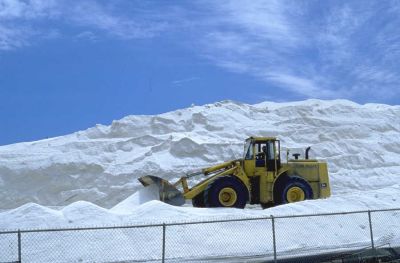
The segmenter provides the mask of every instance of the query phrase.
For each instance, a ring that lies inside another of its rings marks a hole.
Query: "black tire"
[[[248,200],[248,191],[245,185],[238,179],[232,176],[223,176],[218,178],[209,184],[204,192],[204,203],[206,207],[227,207],[244,208]],[[235,198],[229,201],[229,198],[225,203],[220,201],[221,193],[222,195],[227,188],[230,192],[234,194]]]
[[[193,207],[205,207],[204,200],[204,192],[202,192],[200,193],[192,199],[192,203]]]
[[[287,179],[278,186],[277,187],[275,197],[278,200],[275,200],[275,204],[284,204],[305,200],[314,198],[313,197],[313,192],[311,187],[309,183],[304,179],[298,176],[289,176]],[[300,192],[301,197],[296,198],[296,197],[291,200],[288,199],[288,194],[290,191],[294,191],[294,189],[298,190],[301,189],[302,193]]]

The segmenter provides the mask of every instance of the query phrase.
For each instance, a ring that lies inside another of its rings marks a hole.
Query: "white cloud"
[[[29,45],[28,40],[33,34],[34,36],[34,31],[32,29],[28,28],[24,28],[22,27],[11,29],[5,26],[0,24],[0,51],[3,50],[14,50],[12,49],[23,47]]]
[[[290,7],[283,1],[274,0],[262,1],[257,0],[253,1],[240,1],[235,0],[231,1],[217,2],[217,7],[224,15],[224,20],[237,26],[250,34],[257,36],[264,40],[277,41],[289,46],[297,44],[301,39],[293,29],[291,23],[288,19],[287,13]]]
[[[282,72],[271,72],[265,75],[268,81],[272,81],[280,85],[286,89],[291,91],[295,93],[303,95],[309,98],[317,98],[315,97],[324,98],[331,98],[335,95],[331,90],[321,88],[320,83],[313,80],[309,78],[305,78],[297,76],[290,74],[286,74]]]
[[[13,0],[0,0],[0,50],[11,50],[29,45],[30,41],[29,40],[34,36],[41,35],[40,30],[34,28],[27,22],[46,17],[51,17],[56,16],[55,1],[49,0],[31,0],[27,1]]]
[[[173,81],[172,82],[173,85],[177,85],[178,86],[185,83],[194,81],[200,79],[197,77],[191,77],[189,78],[181,79]]]
[[[85,31],[81,32],[74,37],[78,40],[87,39],[93,42],[97,41],[98,39],[98,37],[93,32],[89,31]]]
[[[202,42],[206,57],[214,61],[217,65],[234,72],[247,73],[301,95],[308,97],[313,97],[317,94],[324,94],[324,96],[333,96],[332,92],[325,90],[316,79],[309,76],[304,71],[308,67],[303,64],[301,69],[297,68],[290,64],[290,56],[296,56],[296,52],[309,44],[310,40],[305,37],[297,22],[298,17],[301,13],[300,7],[294,1],[289,4],[285,1],[268,1],[257,0],[249,1],[212,2],[217,13],[213,32],[207,34]]]
[[[389,70],[387,70],[383,68],[372,65],[360,65],[350,72],[352,74],[357,77],[357,79],[368,82],[387,83],[387,84],[392,83],[398,83],[399,79],[398,74]]]
[[[112,35],[125,39],[143,38],[152,37],[156,35],[160,32],[165,29],[167,23],[151,21],[146,17],[133,16],[129,18],[119,14],[114,16],[111,11],[106,9],[103,5],[93,1],[82,1],[72,7],[70,13],[67,18],[76,24],[92,28],[96,28],[104,31]]]
[[[377,87],[382,90],[381,94],[393,94],[394,84],[400,82],[397,76],[400,56],[400,39],[397,33],[400,23],[400,5],[398,1],[387,3],[389,7],[378,1],[355,1],[332,4],[328,2],[319,3],[308,1],[293,1],[289,0],[273,1],[265,0],[239,1],[208,2],[214,12],[207,16],[207,23],[211,25],[201,43],[205,56],[219,66],[233,72],[248,74],[295,94],[305,97],[330,98],[356,98],[360,96],[373,96]]]
[[[27,1],[11,0],[0,0],[0,50],[11,50],[30,45],[30,39],[35,36],[49,36],[49,32],[41,32],[41,30],[31,26],[30,22],[38,19],[56,16],[57,12],[55,6],[56,6],[55,1],[50,0],[46,1],[42,0],[31,0]]]
[[[319,52],[324,63],[330,63],[336,66],[344,65],[352,60],[356,51],[358,42],[354,41],[354,37],[371,17],[373,14],[372,9],[367,7],[368,3],[363,9],[358,12],[346,4],[342,6],[339,5],[331,9],[330,13],[323,17],[322,28],[316,32],[316,39]]]
[[[21,17],[23,12],[25,9],[26,4],[20,1],[10,0],[0,0],[0,18],[2,19],[7,18],[11,19],[9,18]]]
[[[58,15],[61,13],[58,9],[58,3],[54,0],[30,0],[26,1],[16,0],[0,0],[0,19],[5,20],[5,19],[9,20],[14,19],[35,19],[41,17],[53,17]]]
[[[61,0],[0,0],[0,50],[9,50],[25,46],[32,42],[32,37],[35,36],[42,39],[52,37],[60,36],[64,33],[57,26],[63,23],[73,27],[79,27],[81,32],[92,32],[92,38],[86,34],[87,39],[93,41],[94,31],[102,32],[114,37],[122,39],[127,39],[146,38],[153,37],[159,34],[168,27],[168,25],[162,15],[158,15],[138,9],[129,16],[123,15],[120,9],[124,7],[115,6],[114,2],[106,4],[105,2],[90,0],[71,1]],[[46,28],[43,27],[43,23],[39,25],[35,24],[36,22],[46,22]],[[76,35],[71,37],[76,39]],[[80,39],[84,39],[82,34]]]

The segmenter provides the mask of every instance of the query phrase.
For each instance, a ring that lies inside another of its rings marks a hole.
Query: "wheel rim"
[[[237,200],[237,194],[235,190],[229,187],[225,187],[227,188],[223,188],[219,193],[219,195],[218,197],[221,204],[221,205],[229,207],[229,206],[233,206]]]
[[[286,196],[287,200],[289,203],[294,202],[301,201],[305,200],[305,193],[302,188],[295,186],[297,187],[292,187],[289,189],[288,190]]]

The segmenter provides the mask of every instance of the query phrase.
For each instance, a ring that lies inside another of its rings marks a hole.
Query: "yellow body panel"
[[[245,173],[249,176],[254,176],[255,172],[255,169],[254,160],[244,160],[244,165],[243,170],[247,172]]]

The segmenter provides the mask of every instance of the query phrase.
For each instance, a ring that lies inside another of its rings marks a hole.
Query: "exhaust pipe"
[[[308,160],[309,158],[309,150],[312,148],[310,146],[306,148],[305,153],[305,159]]]

